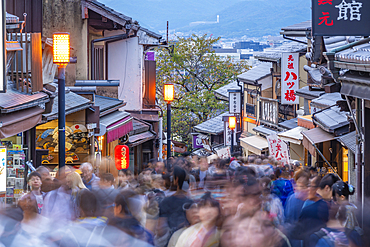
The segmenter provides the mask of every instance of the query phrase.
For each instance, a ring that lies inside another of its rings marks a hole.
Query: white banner
[[[226,120],[224,126],[224,145],[227,146],[231,146],[231,129],[229,128],[229,124]],[[236,130],[234,130],[234,146],[238,145],[237,144],[236,135]]]
[[[216,150],[217,155],[220,159],[224,159],[232,157],[231,156],[230,147],[225,147],[227,148],[223,148],[219,150]]]
[[[229,92],[229,113],[232,114],[240,114],[241,112],[241,96],[240,92]]]
[[[267,136],[267,137],[269,148],[269,153],[278,161],[284,162],[282,163],[284,164],[289,164],[290,157],[289,152],[289,148],[287,144],[285,142],[278,138],[279,137],[275,134],[274,134]]]
[[[299,88],[299,53],[282,53],[282,57],[281,66],[282,64],[281,73],[281,104],[299,104],[299,98],[296,94],[296,92]]]

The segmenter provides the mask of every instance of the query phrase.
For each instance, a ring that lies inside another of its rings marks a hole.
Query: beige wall
[[[302,144],[301,145],[293,144],[295,143],[290,143],[290,157],[291,159],[300,161],[303,165],[304,163],[304,148]]]
[[[300,67],[299,72],[300,76],[298,77],[300,78],[299,87],[300,88],[307,86],[307,73],[303,68],[305,64],[306,66],[308,62],[304,55],[302,56],[300,56],[300,60],[299,63]],[[301,97],[299,99],[299,108],[304,106],[304,99],[305,98]]]
[[[87,20],[82,19],[81,1],[79,0],[68,1],[62,0],[43,0],[43,36],[51,39],[54,32],[70,32],[71,57],[77,57],[76,74],[76,79],[88,79],[87,68],[88,70],[87,55],[88,46],[87,41]],[[66,75],[66,80],[69,81],[71,75],[74,79],[74,70],[67,70]]]

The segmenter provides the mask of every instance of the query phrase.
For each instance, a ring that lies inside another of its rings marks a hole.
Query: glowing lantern
[[[118,170],[124,169],[128,169],[129,167],[129,149],[127,145],[117,145],[114,150],[115,164],[115,165]]]
[[[234,130],[236,126],[236,117],[229,117],[229,128],[232,130]]]
[[[174,85],[172,84],[165,84],[164,87],[164,100],[168,102],[170,102],[174,100]]]
[[[53,36],[53,62],[57,64],[64,65],[68,64],[70,60],[70,37],[69,33],[54,33]]]

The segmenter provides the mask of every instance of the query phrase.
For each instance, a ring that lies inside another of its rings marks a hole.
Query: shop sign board
[[[228,90],[229,94],[229,113],[232,114],[240,114],[241,112],[241,94],[239,90]]]
[[[370,32],[370,15],[368,14],[370,11],[370,1],[366,0],[312,0],[312,30],[314,36],[368,36]]]
[[[7,158],[7,152],[6,147],[2,146],[0,146],[0,192],[5,192],[6,190],[6,174],[7,168],[6,170]]]
[[[229,125],[228,121],[225,121],[224,124],[224,145],[227,146],[231,146],[231,132],[232,132],[230,128],[229,129]],[[236,130],[233,131],[234,139],[234,146],[236,146],[237,145]]]
[[[290,53],[284,52],[286,53],[282,53],[282,63],[281,61],[282,66],[281,71],[282,69],[281,80],[281,104],[299,104],[299,98],[296,94],[296,92],[299,88],[299,53]]]
[[[129,167],[129,147],[126,145],[117,145],[114,150],[115,164],[116,168],[119,170],[124,169],[128,169]]]
[[[6,30],[5,25],[6,14],[5,9],[5,2],[7,1],[1,1],[0,6],[0,13],[1,17],[0,28],[0,93],[5,93],[6,91],[6,81],[7,83],[6,76],[6,70],[5,66],[6,52],[6,43],[5,34]]]
[[[196,149],[203,148],[203,140],[200,135],[193,135],[193,149]]]
[[[225,147],[227,148],[221,148],[223,149],[216,150],[217,156],[221,159],[226,159],[231,157],[231,154],[230,147]]]
[[[284,163],[282,164],[289,164],[290,156],[289,152],[289,148],[288,146],[283,140],[279,139],[277,135],[275,134],[274,134],[267,136],[267,137],[269,149],[269,154],[273,156],[277,161],[280,161]]]

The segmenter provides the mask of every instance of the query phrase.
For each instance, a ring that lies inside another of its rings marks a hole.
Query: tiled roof
[[[224,129],[224,122],[222,121],[222,117],[225,116],[229,115],[230,114],[226,112],[222,114],[208,120],[202,123],[195,126],[194,129],[196,131],[210,134],[217,135],[223,133]]]
[[[334,93],[326,93],[317,98],[312,100],[311,103],[311,108],[312,106],[320,108],[326,108],[335,105],[337,101],[343,100],[340,93],[336,92]]]
[[[100,107],[100,113],[118,106],[121,105],[123,106],[123,100],[121,100],[113,98],[96,95],[94,105]]]
[[[11,112],[13,108],[14,109],[27,108],[35,106],[41,103],[42,102],[48,101],[49,99],[48,95],[42,92],[41,92],[34,94],[28,94],[17,91],[8,86],[7,91],[6,93],[0,94],[0,108],[1,112]]]
[[[266,51],[256,54],[254,57],[260,60],[265,61],[277,62],[280,61],[283,52],[305,52],[307,48],[307,45],[301,43],[295,42],[288,42],[278,47],[270,49],[267,49]]]
[[[132,122],[133,124],[133,129],[129,134],[130,136],[139,134],[149,130],[150,128],[149,124],[143,123],[143,122],[138,120],[134,118]]]
[[[356,153],[356,131],[353,131],[349,133],[336,138],[337,140],[349,149],[354,153]]]
[[[324,94],[325,94],[325,91],[321,90],[314,90],[310,91],[309,88],[309,86],[306,86],[296,91],[296,95],[307,99],[314,99],[319,97]]]
[[[365,43],[342,51],[335,54],[335,56],[336,60],[346,62],[358,63],[365,64],[370,64],[370,43]]]
[[[313,121],[317,124],[324,130],[330,133],[333,133],[338,129],[346,126],[350,124],[349,123],[347,117],[348,112],[346,112],[340,111],[340,107],[336,106],[334,106],[327,109],[325,109],[314,114],[312,116]]]
[[[237,85],[237,81],[234,81],[216,90],[215,91],[216,96],[222,99],[223,100],[227,100],[227,102],[229,97],[228,93],[229,88],[230,89],[232,90],[239,89],[241,88]]]
[[[298,126],[298,119],[296,118],[292,118],[294,119],[287,120],[283,122],[277,124],[280,126],[287,129],[292,129]]]
[[[261,63],[246,72],[238,76],[238,80],[239,79],[243,81],[246,81],[254,83],[258,83],[258,81],[262,79],[271,74],[270,68],[272,68],[272,63]]]
[[[309,21],[306,21],[292,25],[282,28],[281,29],[281,30],[286,31],[307,31],[311,30],[312,23],[310,19]]]
[[[66,91],[65,98],[65,111],[66,115],[71,114],[78,111],[89,108],[90,106],[90,100],[87,99],[75,93]],[[53,120],[58,118],[58,96],[56,96],[53,104],[51,113],[45,114],[42,115],[46,117],[47,121]]]

